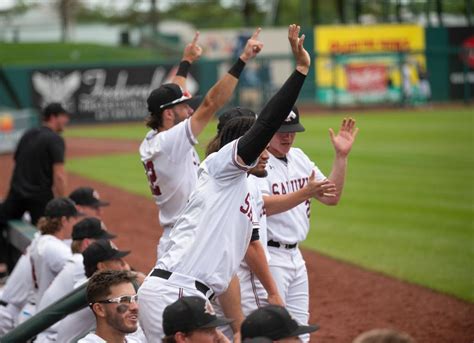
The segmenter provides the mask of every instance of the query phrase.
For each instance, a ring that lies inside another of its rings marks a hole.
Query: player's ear
[[[103,305],[99,303],[95,303],[92,305],[92,309],[96,316],[101,317],[105,317],[105,310]]]

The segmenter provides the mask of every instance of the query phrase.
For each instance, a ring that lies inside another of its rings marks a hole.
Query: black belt
[[[282,246],[286,249],[293,249],[297,247],[297,243],[291,244],[285,244],[281,243],[271,240],[270,239],[267,243],[268,246],[279,248]]]
[[[160,269],[154,269],[150,275],[152,276],[159,277],[165,279],[169,279],[173,273],[168,271]],[[211,289],[207,286],[201,282],[197,280],[195,280],[195,285],[196,289],[202,293],[207,297],[207,294]],[[210,300],[213,298],[214,294],[212,293],[208,300]]]

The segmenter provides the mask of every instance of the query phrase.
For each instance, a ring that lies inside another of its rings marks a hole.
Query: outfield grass
[[[474,174],[473,135],[473,109],[439,111],[429,110],[398,113],[368,114],[357,117],[361,129],[350,158],[347,181],[342,202],[336,207],[326,207],[313,202],[312,229],[304,245],[331,256],[422,285],[474,302],[474,240],[473,217]],[[126,189],[131,192],[149,196],[149,192],[137,153],[126,155],[72,160],[68,162],[68,170]],[[333,151],[326,128],[339,126],[341,115],[318,117],[304,117],[303,122],[308,131],[297,136],[296,146],[302,147],[305,151],[325,173],[329,174],[333,156]],[[87,130],[73,129],[68,131],[68,136],[116,137],[134,139],[140,139],[146,130],[140,124],[112,128],[102,127]],[[205,142],[214,132],[216,124],[211,124],[200,141]]]
[[[61,63],[106,62],[139,61],[157,61],[159,56],[154,50],[132,47],[117,47],[94,44],[74,43],[0,43],[0,64],[9,65],[34,64],[32,65]]]

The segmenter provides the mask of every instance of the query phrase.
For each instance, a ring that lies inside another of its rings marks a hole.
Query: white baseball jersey
[[[37,310],[40,311],[74,290],[74,285],[79,281],[85,278],[85,272],[83,262],[83,255],[80,253],[74,253],[70,259],[66,263],[62,269],[45,292],[41,300],[37,306]]]
[[[156,203],[159,208],[159,220],[161,225],[164,229],[172,228],[184,208],[191,193],[194,189],[196,184],[198,167],[200,162],[194,146],[197,142],[191,131],[191,123],[190,119],[186,119],[168,130],[160,132],[153,130],[149,131],[140,146],[139,150],[141,158],[146,170],[146,174],[149,181],[150,187]]]
[[[89,333],[88,335],[81,339],[76,342],[78,343],[107,343],[106,341],[98,336],[94,333]],[[127,343],[135,343],[144,342],[139,340],[138,340],[133,337],[130,337],[128,334],[125,338],[124,342]]]
[[[37,291],[36,304],[40,301],[44,293],[57,275],[63,268],[66,263],[72,256],[71,248],[62,241],[53,235],[46,234],[40,236],[38,239],[32,242],[30,255],[33,272],[33,282]]]
[[[263,195],[278,195],[285,194],[297,191],[307,185],[310,175],[314,170],[316,180],[321,181],[326,178],[322,172],[315,165],[301,149],[292,147],[286,157],[287,161],[278,158],[271,154],[267,165],[268,176],[259,180]],[[273,215],[267,218],[268,239],[285,244],[293,244],[305,240],[310,226],[310,207],[311,199],[308,200],[285,212]]]
[[[241,165],[237,159],[237,139],[206,158],[199,169],[199,176],[196,189],[191,195],[188,203],[172,230],[167,252],[157,261],[156,268],[162,269],[193,277],[210,287],[218,295],[224,292],[244,257],[250,241],[253,225],[253,207],[247,181],[247,171],[255,165],[257,161],[251,166]]]

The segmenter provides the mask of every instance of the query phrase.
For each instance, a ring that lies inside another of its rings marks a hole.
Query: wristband
[[[235,63],[229,70],[228,73],[237,78],[239,78],[245,66],[245,62],[239,58]]]
[[[186,78],[190,68],[191,64],[189,61],[183,60],[182,60],[179,65],[176,74],[177,76],[181,76]]]

